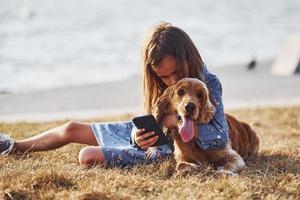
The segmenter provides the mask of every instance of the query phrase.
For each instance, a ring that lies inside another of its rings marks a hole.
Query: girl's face
[[[178,81],[178,76],[176,70],[176,60],[174,57],[170,56],[165,56],[154,71],[155,71],[157,75],[168,87],[173,85],[177,83]]]

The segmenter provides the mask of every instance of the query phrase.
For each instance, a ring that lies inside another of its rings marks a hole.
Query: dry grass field
[[[172,160],[167,160],[161,163],[152,164],[147,166],[139,166],[129,169],[95,167],[91,169],[87,169],[79,165],[77,159],[78,154],[83,145],[71,144],[55,151],[30,153],[24,155],[0,157],[0,199],[206,199],[300,199],[300,106],[280,108],[264,108],[233,110],[227,111],[239,119],[251,123],[261,138],[261,149],[258,156],[246,162],[247,166],[237,177],[216,176],[209,167],[205,167],[184,177],[174,177]],[[65,122],[57,122],[39,124],[33,123],[0,124],[0,131],[7,132],[15,138],[21,138],[28,137]],[[105,121],[131,119],[131,114],[118,117],[104,117],[96,120]]]

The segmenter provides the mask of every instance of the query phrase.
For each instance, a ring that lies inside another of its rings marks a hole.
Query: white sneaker
[[[15,142],[13,139],[11,139],[9,135],[4,134],[0,133],[0,154],[3,155],[7,155],[11,153],[13,149]]]

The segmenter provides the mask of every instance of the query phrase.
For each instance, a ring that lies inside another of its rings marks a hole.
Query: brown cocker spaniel
[[[244,159],[257,153],[259,149],[259,138],[253,129],[247,124],[238,120],[229,114],[226,115],[229,131],[229,138],[227,146],[223,149],[215,150],[202,150],[196,143],[196,141],[199,136],[198,123],[207,123],[213,118],[215,111],[215,107],[211,100],[207,86],[200,80],[192,78],[186,78],[181,80],[176,84],[167,88],[161,97],[157,101],[153,112],[158,122],[159,122],[165,133],[170,135],[174,142],[174,156],[177,163],[176,170],[187,169],[181,166],[195,167],[199,164],[206,163],[211,164],[217,168],[217,172],[219,172],[233,175],[244,167],[245,165]],[[165,115],[174,115],[177,119],[177,126],[174,128],[168,129],[162,126]]]

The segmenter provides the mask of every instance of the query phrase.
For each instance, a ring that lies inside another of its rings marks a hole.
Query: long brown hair
[[[204,64],[198,50],[188,35],[184,31],[177,27],[176,27],[169,23],[161,22],[152,28],[145,41],[142,51],[143,68],[143,82],[144,104],[144,108],[147,114],[152,112],[152,108],[156,101],[167,87],[167,86],[157,75],[154,70],[159,64],[165,56],[171,56],[175,58],[177,67],[176,72],[179,80],[188,77],[193,78],[197,78],[201,80],[204,80],[201,74]]]

